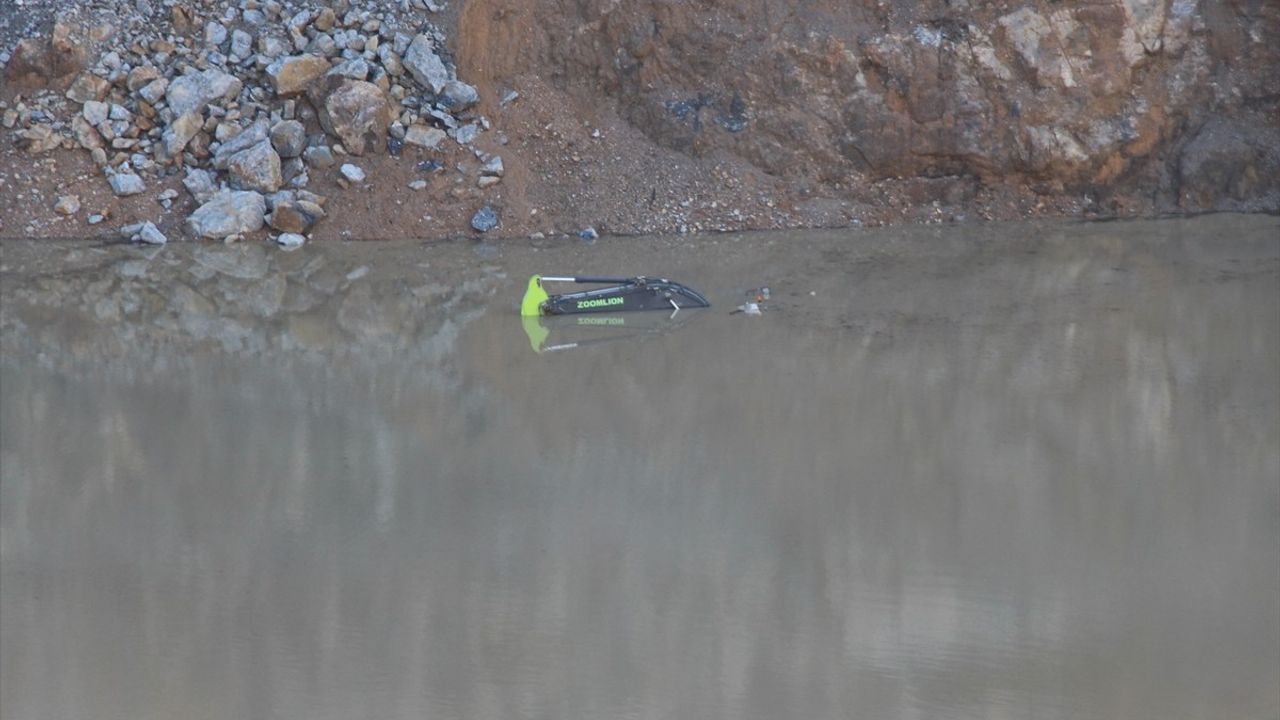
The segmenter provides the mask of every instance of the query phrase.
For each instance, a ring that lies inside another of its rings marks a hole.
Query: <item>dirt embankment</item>
[[[319,0],[289,3],[207,0],[153,7],[144,0],[104,2],[113,26],[77,3],[47,4],[47,16],[16,11],[0,31],[7,57],[1,98],[15,123],[0,133],[0,192],[5,200],[0,236],[93,234],[151,219],[171,236],[189,234],[183,220],[203,202],[184,191],[181,174],[210,160],[157,156],[143,194],[117,197],[104,179],[137,153],[89,158],[75,143],[70,117],[83,109],[63,92],[85,73],[115,76],[100,100],[123,115],[139,111],[127,73],[100,63],[108,49],[129,69],[154,64],[170,79],[211,68],[242,77],[244,88],[209,105],[195,146],[212,148],[256,122],[276,125],[286,116],[263,72],[274,58],[235,55],[237,30],[261,53],[273,36],[290,42],[285,52],[321,56],[341,75],[358,56],[341,43],[365,43],[369,83],[381,83],[390,103],[385,122],[357,162],[368,178],[353,185],[335,169],[286,162],[281,184],[295,194],[281,202],[324,200],[324,219],[305,228],[310,237],[442,237],[469,234],[474,212],[492,207],[500,223],[489,234],[680,232],[1063,215],[1102,217],[1219,210],[1280,211],[1280,5],[1252,0],[1115,0],[1089,3],[787,0],[686,3],[663,0],[457,0],[444,8],[419,0],[388,4]],[[395,74],[407,41],[427,33],[451,74],[479,90],[478,104],[460,109],[418,75]],[[329,96],[313,87],[293,100],[309,146],[341,144],[324,122]],[[161,99],[138,137],[142,147],[160,146],[172,116]],[[397,144],[402,132],[416,124],[450,132],[450,139],[432,148]],[[154,38],[130,56],[127,42],[134,33],[157,29],[162,50],[175,42],[180,62],[157,63]],[[61,219],[51,208],[73,185],[83,210]],[[42,53],[33,64],[16,43],[32,27]],[[297,17],[334,8],[328,26]],[[475,125],[475,139],[456,139],[453,125]],[[50,126],[54,136],[18,137],[35,126]],[[501,156],[500,179],[482,168]],[[423,176],[420,164],[435,161],[444,169]],[[161,208],[155,198],[164,190],[179,192]],[[102,226],[86,226],[86,215],[105,216]],[[185,12],[183,26],[172,23],[174,6]],[[73,38],[54,32],[57,17]],[[267,193],[268,219],[278,197]],[[395,47],[394,62],[377,46]]]

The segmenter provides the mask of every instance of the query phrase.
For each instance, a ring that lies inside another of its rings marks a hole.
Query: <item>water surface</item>
[[[515,246],[331,245],[286,254],[253,246],[171,246],[160,250],[5,244],[0,262],[0,716],[7,718],[843,718],[847,717],[1278,718],[1280,701],[1280,221],[1265,217],[1216,216],[1191,220],[1084,225],[1048,224],[723,237],[691,243],[662,239]],[[713,309],[599,328],[552,322],[547,345],[615,338],[568,351],[535,353],[513,311],[527,273],[667,273],[709,294]],[[744,290],[767,283],[774,298],[760,318],[729,314]]]

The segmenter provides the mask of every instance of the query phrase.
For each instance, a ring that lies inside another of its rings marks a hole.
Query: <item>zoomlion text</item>
[[[618,305],[624,304],[624,298],[618,297],[613,297],[609,298],[603,298],[577,301],[577,309],[585,309]]]

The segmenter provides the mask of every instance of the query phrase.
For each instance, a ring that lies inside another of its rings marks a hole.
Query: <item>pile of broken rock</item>
[[[377,3],[364,8],[345,0],[320,8],[273,1],[242,0],[237,4],[203,2],[204,15],[191,4],[167,3],[167,12],[156,11],[147,31],[125,37],[107,35],[112,45],[92,64],[62,63],[82,69],[62,95],[19,100],[0,117],[0,123],[16,132],[19,144],[34,154],[77,145],[90,153],[116,196],[144,193],[150,179],[177,173],[199,206],[185,221],[193,237],[232,240],[268,227],[295,245],[324,215],[325,197],[307,190],[311,172],[337,172],[343,157],[388,149],[395,154],[406,144],[435,149],[449,138],[466,146],[489,124],[472,110],[480,98],[475,88],[457,79],[455,68],[443,56],[443,35],[428,22],[413,18],[414,8]],[[6,78],[29,72],[49,74],[59,58],[82,51],[78,41],[94,32],[58,23],[48,41],[22,40],[6,64]],[[165,241],[151,222],[121,229],[136,241]],[[500,157],[483,159],[500,167]]]

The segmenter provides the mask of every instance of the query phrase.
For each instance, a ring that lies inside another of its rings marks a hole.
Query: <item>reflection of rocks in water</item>
[[[293,356],[323,354],[326,358],[437,359],[456,332],[457,325],[481,311],[483,299],[492,292],[497,274],[479,269],[429,272],[417,265],[422,250],[412,246],[395,246],[373,272],[361,261],[369,258],[338,245],[289,254],[248,243],[232,245],[197,245],[163,248],[66,248],[7,245],[0,322],[7,352],[38,352],[48,362],[116,357],[137,360],[142,356],[207,349],[240,355],[283,353]]]
[[[470,717],[625,715],[642,706],[666,717],[699,717],[729,702],[735,717],[841,717],[853,706],[873,715],[1017,716],[1026,707],[1072,707],[1098,717],[1174,717],[1187,706],[1230,717],[1243,688],[1268,687],[1275,674],[1276,505],[1280,272],[1273,221],[1264,226],[1214,225],[1185,243],[1164,224],[1110,225],[1000,244],[882,234],[855,244],[790,248],[773,263],[759,244],[748,262],[690,248],[690,264],[709,258],[704,278],[768,280],[771,311],[747,321],[718,305],[674,332],[552,355],[533,355],[511,318],[494,311],[459,331],[498,276],[475,269],[452,273],[434,253],[427,273],[410,250],[265,252],[265,274],[248,280],[170,248],[147,259],[132,249],[59,258],[53,275],[7,251],[3,296],[5,476],[6,611],[25,618],[6,639],[48,676],[61,671],[99,687],[151,687],[158,662],[173,662],[171,686],[198,697],[260,699],[225,716],[268,716],[272,707],[309,717],[398,714],[400,698],[425,699],[427,715]],[[152,693],[97,699],[98,715],[155,716]],[[60,364],[53,373],[32,365],[33,348]],[[86,582],[85,568],[108,568],[113,582]],[[22,697],[58,697],[15,682]],[[563,690],[530,697],[529,686]]]
[[[197,264],[214,272],[236,278],[249,280],[263,278],[268,271],[268,261],[266,253],[261,245],[243,243],[239,244],[208,246],[200,245],[195,248],[192,258]]]

